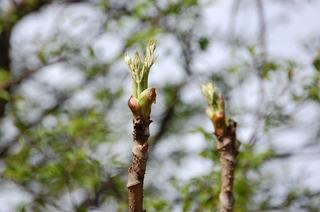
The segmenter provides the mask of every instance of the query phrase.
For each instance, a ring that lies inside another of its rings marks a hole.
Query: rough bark
[[[128,190],[129,212],[143,212],[143,189],[144,177],[146,169],[146,166],[148,158],[148,139],[150,135],[149,130],[149,126],[152,122],[149,117],[139,116],[133,119],[133,139],[134,145],[132,149],[132,154],[133,154],[131,166],[128,169],[128,173],[129,177],[127,186]]]
[[[229,120],[229,126],[222,132],[215,132],[218,141],[217,144],[217,148],[219,152],[220,156],[221,170],[221,179],[222,183],[221,190],[219,196],[220,203],[219,210],[221,212],[232,212],[234,207],[234,203],[235,201],[233,193],[233,187],[234,173],[236,156],[238,155],[238,148],[236,140],[236,124],[233,120]]]

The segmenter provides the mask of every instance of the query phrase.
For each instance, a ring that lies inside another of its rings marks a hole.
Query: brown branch
[[[242,0],[236,0],[238,1],[234,1],[232,7],[230,11],[230,16],[229,20],[227,33],[229,34],[231,39],[232,39],[232,43],[235,36],[235,32],[237,21],[237,17],[240,7]]]
[[[143,188],[144,178],[148,156],[148,139],[150,135],[149,130],[149,126],[152,122],[149,117],[141,116],[133,118],[133,137],[134,145],[132,149],[132,155],[133,153],[132,161],[132,165],[128,169],[129,178],[127,186],[128,190],[129,212],[143,212]]]
[[[266,26],[265,15],[263,3],[261,0],[256,0],[258,16],[259,18],[259,28],[260,26],[259,33],[260,41],[263,48],[264,52],[266,52]]]
[[[127,52],[125,55],[125,61],[131,74],[133,82],[132,86],[133,90],[132,94],[128,101],[128,105],[134,117],[133,122],[133,137],[134,145],[132,149],[133,156],[132,159],[132,164],[128,169],[128,173],[129,177],[127,187],[128,188],[129,212],[143,212],[143,186],[144,178],[148,156],[148,139],[150,135],[149,130],[149,125],[153,122],[150,120],[151,108],[152,104],[156,102],[156,89],[152,87],[148,87],[148,78],[150,69],[156,60],[154,56],[154,51],[156,47],[156,40],[150,40],[147,45],[146,50],[146,55],[144,58],[137,52],[132,60]]]
[[[217,144],[217,148],[219,152],[220,157],[221,169],[221,179],[222,185],[221,190],[219,196],[220,203],[220,207],[219,212],[229,212],[233,211],[234,203],[233,187],[234,173],[236,156],[238,155],[238,147],[236,141],[236,122],[230,119],[229,121],[229,125],[222,133],[219,131],[214,131],[218,141]]]
[[[221,189],[219,196],[220,203],[219,210],[221,212],[232,212],[234,207],[234,203],[235,201],[233,193],[233,185],[235,165],[236,158],[239,152],[240,142],[236,138],[236,131],[237,123],[230,119],[227,127],[226,121],[224,100],[221,94],[219,94],[216,87],[211,83],[204,85],[200,85],[202,93],[208,102],[208,106],[206,110],[206,113],[211,120],[214,126],[215,130],[214,134],[216,135],[217,139],[217,148],[220,156],[221,170],[221,180],[222,184]]]

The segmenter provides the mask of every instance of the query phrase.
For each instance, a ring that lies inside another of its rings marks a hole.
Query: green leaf
[[[189,198],[183,202],[183,207],[182,211],[184,212],[188,212],[191,206],[192,202],[190,198]]]
[[[89,46],[88,50],[89,48],[89,55],[91,58],[95,58],[96,56],[95,57],[95,52],[92,46]]]
[[[37,55],[38,55],[39,60],[43,63],[46,63],[46,57],[44,52],[43,51],[39,51]]]
[[[10,82],[11,78],[11,73],[9,71],[2,69],[0,69],[0,87],[4,86],[6,83]]]
[[[314,57],[313,64],[314,68],[318,71],[320,71],[320,50],[318,54],[315,58]]]
[[[1,89],[0,90],[0,99],[2,99],[8,101],[9,101],[11,97],[8,91]]]
[[[207,48],[209,44],[209,40],[207,38],[203,37],[204,38],[200,38],[198,42],[199,44],[200,49],[203,51],[205,51]]]

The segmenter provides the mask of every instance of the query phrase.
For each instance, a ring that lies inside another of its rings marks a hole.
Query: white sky
[[[271,56],[293,59],[300,63],[308,64],[311,57],[302,47],[301,42],[314,36],[319,37],[320,33],[319,21],[320,19],[320,1],[314,1],[310,4],[302,3],[296,6],[285,6],[269,1],[264,1],[265,7],[267,26],[267,40],[268,50]],[[101,23],[103,19],[93,15],[96,11],[80,5],[64,11],[62,7],[55,5],[43,11],[43,13],[31,16],[22,21],[15,30],[12,36],[12,42],[18,45],[28,42],[34,42],[34,36],[40,43],[47,40],[51,33],[52,27],[56,25],[57,15],[61,16],[70,14],[69,12],[73,10],[83,10],[81,17],[88,17],[90,20],[83,18],[77,21],[90,21],[95,18],[97,23]],[[160,55],[157,63],[162,65],[155,65],[150,76],[150,83],[153,87],[159,80],[178,81],[184,75],[180,67],[175,65],[173,61],[178,59],[167,60],[168,57],[160,57],[166,53],[162,51],[161,46],[170,46],[172,41],[170,37],[164,37],[163,40],[159,40],[157,53]],[[208,25],[208,31],[214,32],[217,29],[227,33],[229,21],[231,4],[235,1],[227,0],[223,1],[221,0],[210,6],[207,7],[204,12],[205,17],[205,24]],[[236,33],[243,34],[250,36],[257,30],[258,19],[257,19],[254,1],[247,1],[247,9],[241,10],[238,15]],[[194,65],[197,69],[205,71],[206,67],[218,66],[225,63],[230,57],[229,52],[224,51],[223,45],[214,45],[204,56],[199,64]],[[302,168],[306,168],[311,174],[307,183],[311,186],[320,179],[320,162],[314,161],[307,159],[296,159],[285,164],[289,170],[297,170],[297,176]],[[94,45],[100,53],[101,60],[111,60],[114,54],[110,50],[110,45],[114,45],[113,51],[120,51],[118,38],[107,35],[99,37]],[[61,74],[59,67],[54,72],[54,67],[50,67],[47,72],[48,76],[46,79],[41,72],[38,77],[42,76],[47,83],[58,84],[65,82],[59,79],[66,79],[68,74],[74,74],[71,69],[68,73]],[[2,212],[10,212],[14,204],[12,195],[0,188],[0,208]],[[211,164],[204,164],[204,166],[197,166],[188,161],[183,171],[183,176],[186,178],[206,172],[204,167],[210,167]],[[281,148],[287,148],[292,145],[299,146],[300,139],[296,139],[299,135],[295,134],[295,140],[292,136],[285,136],[277,138],[282,141]],[[64,28],[79,26],[78,24],[71,22],[67,22],[58,29],[64,32]],[[204,143],[193,144],[188,150],[197,150],[203,147]],[[250,130],[244,130],[238,134],[244,139],[250,134]],[[75,41],[83,45],[87,45],[86,41],[95,36],[97,32],[92,30],[91,37],[84,41]],[[78,27],[73,33],[89,32],[90,29]],[[283,174],[282,165],[277,167],[279,175]],[[83,80],[83,76],[75,75],[79,81]],[[194,93],[199,93],[201,89],[196,90],[193,84]],[[75,87],[79,82],[73,78]],[[200,159],[195,163],[206,163]],[[28,51],[34,51],[30,45]],[[196,140],[193,136],[187,139]],[[14,200],[19,200],[19,194]],[[173,69],[177,70],[175,72],[169,71]],[[207,119],[204,123],[210,123]],[[73,37],[72,33],[67,35]],[[153,171],[148,171],[151,175]],[[176,55],[173,51],[172,55]],[[270,169],[274,169],[273,165]],[[169,145],[164,143],[164,146]]]

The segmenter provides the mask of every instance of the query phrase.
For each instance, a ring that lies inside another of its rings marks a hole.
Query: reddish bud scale
[[[128,101],[128,105],[134,116],[135,117],[137,117],[139,115],[141,107],[138,100],[135,97],[131,96]]]
[[[218,112],[214,113],[211,119],[214,125],[215,129],[215,133],[218,134],[222,135],[226,127],[225,116],[224,112],[220,111],[216,111]]]
[[[138,99],[132,96],[130,97],[128,101],[128,105],[134,116],[135,117],[139,117],[137,116],[142,115],[145,117],[149,117],[151,112],[151,108],[152,104],[156,102],[156,95],[155,88],[148,88],[141,93],[139,98]]]

